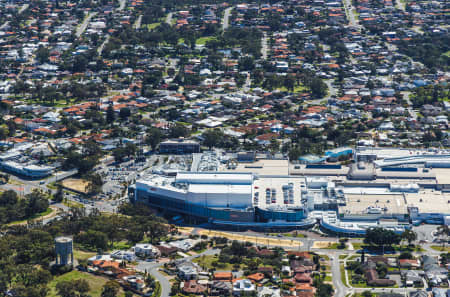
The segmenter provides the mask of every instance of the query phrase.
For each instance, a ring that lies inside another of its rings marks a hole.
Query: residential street
[[[74,34],[78,37],[80,37],[87,28],[89,24],[91,19],[98,13],[96,12],[92,12],[94,13],[89,13],[89,14],[84,20],[82,24],[78,27],[76,33]]]
[[[161,297],[169,297],[171,286],[169,281],[167,277],[161,274],[158,270],[165,263],[148,262],[144,261],[140,261],[136,268],[139,271],[144,272],[146,271],[152,275],[155,279],[159,281],[161,285]],[[218,254],[220,250],[216,249],[209,249],[197,255],[192,256],[184,258],[185,261],[189,261],[198,257],[205,255],[205,256]]]
[[[262,59],[267,60],[268,54],[268,40],[267,33],[265,32],[263,32],[263,36],[261,40],[261,51]]]
[[[355,15],[356,12],[351,0],[344,0],[344,5],[348,20],[349,20],[349,25],[355,27],[359,26],[359,23]]]
[[[230,7],[226,9],[225,8],[224,15],[222,21],[222,30],[225,31],[229,26],[229,19],[231,11],[233,8],[234,7]]]
[[[165,22],[169,25],[173,24],[172,23],[172,19],[173,13],[171,12],[170,11],[166,17],[166,18]]]

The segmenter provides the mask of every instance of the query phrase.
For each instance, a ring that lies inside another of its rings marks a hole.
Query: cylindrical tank
[[[66,237],[63,236],[55,238],[56,263],[58,265],[65,265],[69,264],[69,255],[71,263],[73,263],[73,239],[70,237]],[[58,260],[59,257],[59,262]]]

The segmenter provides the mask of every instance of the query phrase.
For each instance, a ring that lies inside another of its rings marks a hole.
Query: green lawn
[[[214,39],[216,38],[212,36],[208,36],[206,37],[201,37],[196,40],[196,44],[199,45],[205,45],[207,41],[209,41]]]
[[[294,93],[298,93],[308,91],[308,88],[301,84],[294,86],[293,94]],[[284,87],[282,87],[276,89],[283,92],[287,92],[288,91],[286,87],[282,86]]]
[[[437,251],[444,252],[450,252],[450,246],[445,246],[445,247],[438,245],[435,245],[431,246],[432,249]]]
[[[216,267],[212,265],[213,262],[218,260],[218,256],[214,255],[210,255],[206,256],[201,256],[197,258],[196,258],[192,261],[200,265],[200,267],[203,267],[207,269],[216,268],[216,270],[229,270],[229,271],[233,270],[233,265],[229,263],[224,263],[224,266],[216,266]],[[241,263],[241,269],[243,265]]]
[[[85,206],[81,203],[75,202],[76,201],[66,200],[68,201],[64,201],[63,204],[68,207],[78,208],[82,208]]]
[[[131,244],[126,241],[122,241],[118,242],[114,242],[113,247],[112,249],[117,250],[115,249],[122,250],[127,250],[131,248],[132,246]]]
[[[68,280],[86,280],[88,283],[90,288],[89,295],[92,297],[100,297],[103,285],[109,280],[103,277],[98,276],[87,273],[74,270],[70,272],[55,278],[48,284],[49,290],[47,297],[58,297],[56,290],[56,285],[59,281]],[[124,296],[124,292],[123,294],[122,290],[119,296]]]
[[[341,276],[341,280],[345,287],[346,286],[347,288],[347,282],[345,274],[345,269],[344,264],[340,264],[340,270]]]
[[[320,258],[322,258],[326,261],[329,261],[330,259],[328,255],[323,254],[319,254]]]
[[[444,55],[450,58],[450,51],[447,51],[447,52],[442,55]]]
[[[152,30],[161,25],[161,24],[162,23],[159,22],[155,23],[147,24],[147,28],[149,31]]]
[[[74,254],[74,258],[78,260],[86,260],[91,257],[96,255],[96,253],[94,252],[89,252],[76,249],[75,248],[73,252]]]
[[[414,247],[416,248],[411,248],[407,246],[401,245],[392,245],[396,252],[411,251],[411,252],[416,251],[425,251],[424,249],[419,246]],[[369,250],[371,246],[361,242],[362,243],[352,243],[353,246],[355,251],[365,248],[369,248]],[[375,248],[377,247],[372,247]]]

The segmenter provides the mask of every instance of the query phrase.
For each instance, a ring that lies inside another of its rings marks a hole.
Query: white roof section
[[[183,172],[177,174],[176,179],[176,183],[199,184],[252,184],[253,180],[253,174],[249,173],[241,173],[243,174],[235,173],[209,172]]]
[[[240,194],[251,194],[252,192],[252,186],[250,185],[227,185],[207,184],[193,184],[189,185],[189,192],[193,193],[197,193],[220,194],[227,193]]]

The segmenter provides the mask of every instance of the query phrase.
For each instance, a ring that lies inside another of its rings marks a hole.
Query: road
[[[125,8],[126,0],[119,0],[119,6],[118,10],[121,11]]]
[[[344,0],[344,6],[348,20],[349,20],[349,24],[354,27],[358,27],[359,25],[358,21],[355,15],[356,11],[354,7],[353,8],[352,0]]]
[[[332,256],[333,258],[331,268],[333,285],[335,289],[335,296],[338,297],[342,297],[346,296],[348,292],[348,288],[342,283],[341,271],[340,270],[339,255],[337,254],[333,254]]]
[[[35,189],[40,189],[46,191],[48,191],[47,185],[53,182],[59,181],[66,178],[76,174],[78,170],[72,170],[68,171],[63,171],[57,172],[52,176],[42,180],[29,180],[20,178],[16,176],[11,175],[10,180],[8,184],[0,185],[0,189],[5,190],[13,190],[21,194],[27,194],[31,193]]]
[[[29,4],[25,4],[18,10],[18,14],[20,14],[24,11],[29,7]]]
[[[82,24],[77,28],[76,33],[75,32],[76,37],[80,37],[87,28],[89,24],[91,19],[98,13],[96,12],[92,12],[94,13],[91,13],[84,19]]]
[[[406,101],[408,105],[407,110],[411,117],[416,121],[417,121],[418,117],[417,112],[413,109],[413,105],[410,99],[411,92],[407,91],[405,92],[401,92],[401,93]]]
[[[168,25],[172,25],[172,21],[173,13],[171,12],[169,12],[166,18],[166,21],[165,21]]]
[[[396,0],[396,7],[401,10],[404,11],[406,10],[406,5],[405,0]]]
[[[338,95],[338,90],[333,85],[333,80],[331,79],[327,80],[324,80],[328,88],[328,95],[321,101],[326,100],[327,100]]]
[[[263,32],[263,36],[261,40],[261,51],[262,59],[266,60],[268,56],[268,40],[267,33],[265,32]]]
[[[135,30],[136,28],[136,30],[139,29],[141,27],[142,15],[140,15],[136,21],[133,26]]]
[[[243,90],[246,92],[250,90],[251,84],[251,77],[250,73],[247,73],[247,75],[245,83],[243,87]]]
[[[160,267],[165,264],[163,263],[140,261],[135,269],[142,272],[147,271],[151,275],[160,283],[161,287],[161,297],[169,297],[171,289],[171,285],[167,277],[163,275],[158,271]],[[205,256],[214,255],[219,253],[219,249],[209,249],[197,255],[187,257],[182,260],[187,261],[191,261],[195,258],[205,255]]]
[[[231,11],[233,8],[234,7],[229,7],[225,9],[224,14],[222,21],[222,31],[225,31],[229,26],[229,19]]]
[[[101,56],[102,53],[105,46],[109,41],[110,37],[110,35],[108,34],[103,42],[99,47],[97,50],[98,55]]]

